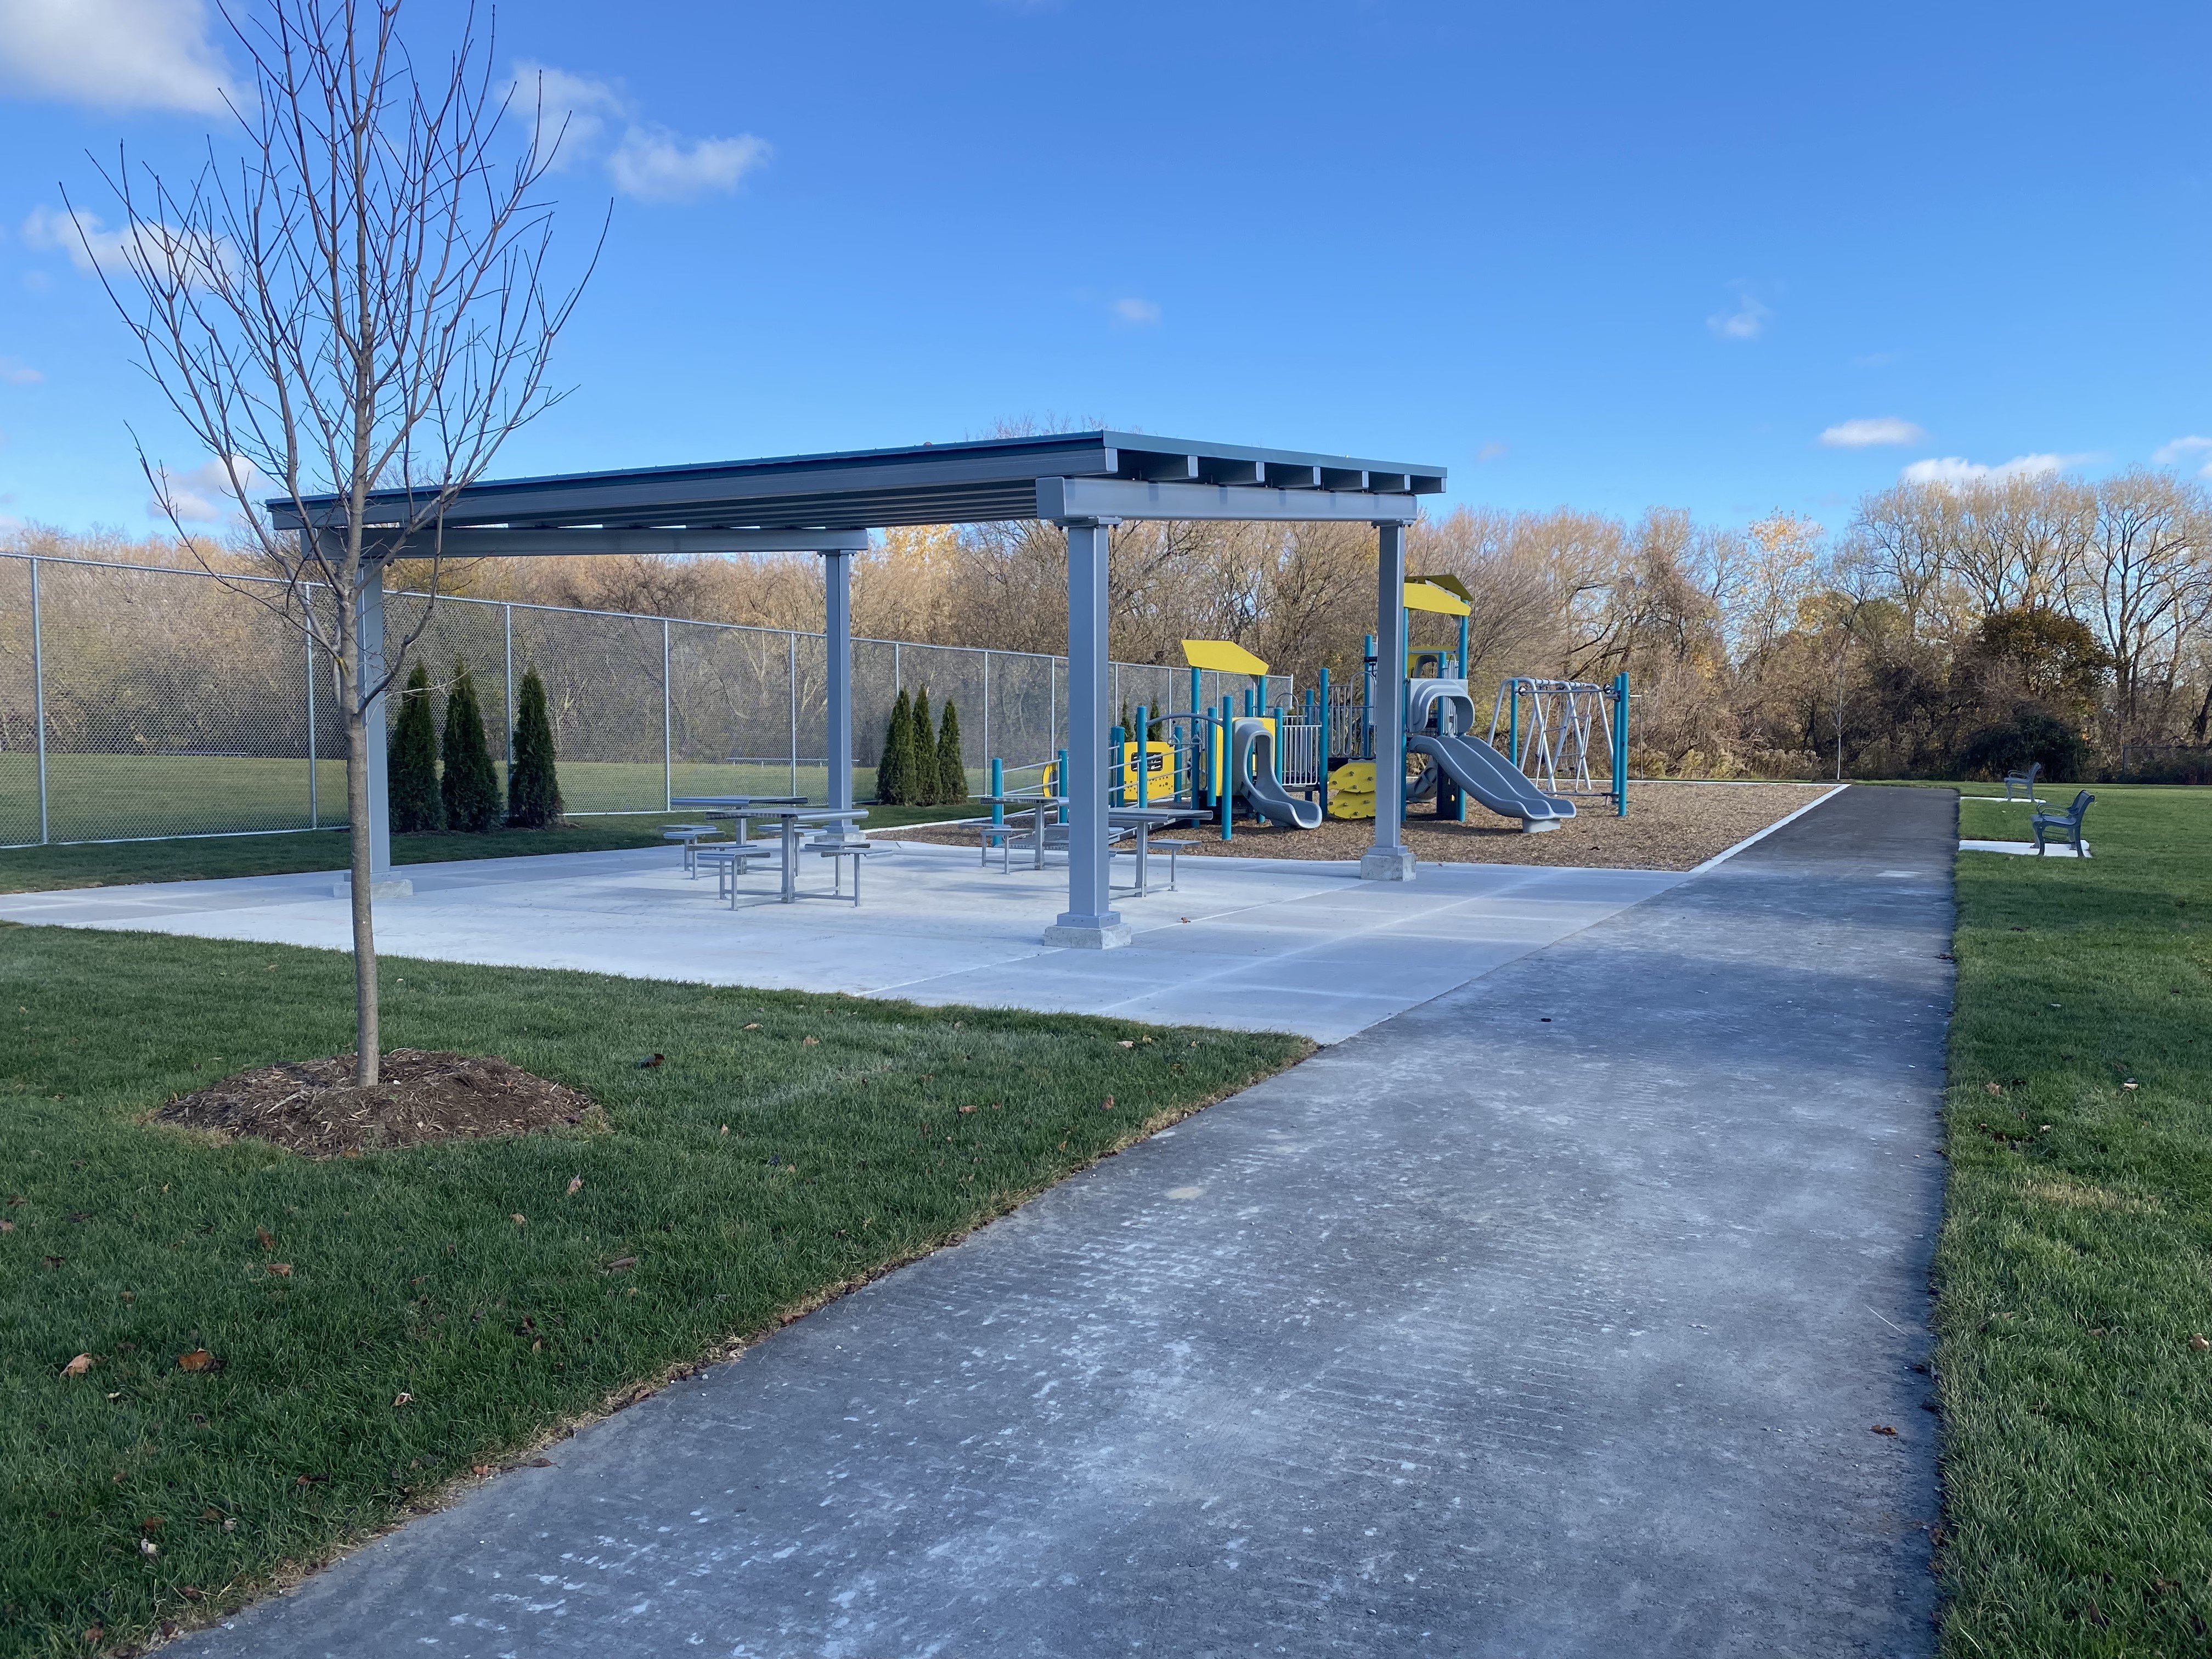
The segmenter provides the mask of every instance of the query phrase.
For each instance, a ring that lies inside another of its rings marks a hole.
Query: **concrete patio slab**
[[[1414,884],[1360,883],[1355,865],[1213,858],[1183,862],[1178,891],[1122,902],[1136,943],[1113,952],[1048,949],[1041,934],[1065,901],[1063,870],[984,870],[970,851],[921,843],[894,843],[866,869],[863,906],[744,899],[735,912],[717,900],[713,878],[688,879],[674,848],[409,866],[414,895],[376,904],[379,941],[386,954],[491,964],[570,968],[635,976],[884,996],[1302,1033],[1334,1042],[1680,883],[1682,874],[1468,865],[1426,866]],[[0,919],[337,948],[348,945],[348,914],[325,873],[25,894],[0,897]]]
[[[1954,810],[1948,793],[1854,790],[1723,866],[1376,1026],[1079,1176],[968,1239],[781,1329],[738,1362],[713,1368],[554,1447],[550,1466],[507,1474],[174,1651],[195,1659],[357,1659],[412,1650],[469,1659],[711,1653],[749,1659],[1103,1659],[1103,1655],[1559,1656],[1579,1659],[1911,1659],[1933,1652],[1936,1419],[1926,1413],[1928,1270],[1942,1194],[1937,1118],[1948,1006]]]

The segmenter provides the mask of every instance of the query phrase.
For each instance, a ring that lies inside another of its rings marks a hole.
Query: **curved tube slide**
[[[1320,826],[1322,816],[1319,803],[1289,794],[1274,779],[1273,732],[1266,721],[1257,719],[1237,719],[1233,726],[1232,775],[1238,792],[1255,812],[1272,822],[1292,828],[1309,830]]]

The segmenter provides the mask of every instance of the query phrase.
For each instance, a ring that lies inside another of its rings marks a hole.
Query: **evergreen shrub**
[[[434,831],[443,828],[445,817],[438,775],[438,734],[427,669],[418,661],[408,678],[399,701],[399,710],[387,748],[388,825],[396,833]]]
[[[543,680],[533,665],[527,670],[519,689],[517,721],[514,735],[514,760],[508,784],[507,823],[514,827],[538,828],[557,826],[564,821],[563,804],[557,779],[555,746]]]
[[[499,781],[486,744],[483,717],[472,678],[465,663],[456,660],[455,677],[447,696],[443,740],[444,770],[441,784],[447,825],[451,830],[486,834],[497,828],[503,814]]]
[[[940,732],[937,739],[934,759],[939,787],[937,799],[944,804],[963,803],[969,797],[956,706],[948,697],[944,705]]]

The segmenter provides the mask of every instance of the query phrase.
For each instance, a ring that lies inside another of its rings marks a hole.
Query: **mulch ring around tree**
[[[246,1071],[171,1101],[152,1115],[152,1121],[228,1136],[256,1138],[315,1159],[438,1141],[541,1132],[563,1127],[603,1128],[605,1112],[583,1093],[517,1068],[501,1059],[402,1048],[383,1055],[379,1085],[365,1089],[353,1084],[355,1055],[347,1054],[302,1062],[286,1062]]]

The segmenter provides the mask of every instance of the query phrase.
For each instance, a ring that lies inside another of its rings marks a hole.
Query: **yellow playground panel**
[[[1376,816],[1375,769],[1373,761],[1356,760],[1346,762],[1330,773],[1327,809],[1330,817],[1343,819],[1370,819]]]

